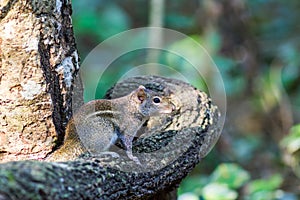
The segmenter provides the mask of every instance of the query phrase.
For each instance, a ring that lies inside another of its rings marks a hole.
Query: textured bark
[[[141,84],[151,89],[163,92],[167,90],[173,95],[172,99],[179,111],[173,116],[154,118],[149,120],[144,130],[145,135],[134,142],[134,152],[144,154],[140,160],[144,166],[137,165],[129,161],[124,157],[116,157],[106,154],[96,157],[86,154],[77,160],[61,163],[49,163],[33,161],[11,162],[0,165],[0,199],[53,199],[174,199],[174,191],[181,181],[208,152],[214,144],[219,135],[219,128],[218,123],[219,113],[206,94],[181,81],[157,77],[139,77],[123,81],[110,90],[106,97],[111,98],[124,95]],[[158,122],[164,122],[161,131],[151,130],[152,125]],[[160,151],[158,155],[152,156],[156,151]],[[128,172],[119,169],[131,169]]]
[[[66,122],[71,115],[71,99],[72,81],[78,68],[78,58],[75,46],[70,16],[71,12],[70,2],[57,0],[56,1],[42,0],[7,0],[0,3],[0,56],[1,60],[0,91],[0,162],[4,161],[30,159],[42,159],[50,152],[55,144],[56,136],[58,136],[58,141],[62,141]]]

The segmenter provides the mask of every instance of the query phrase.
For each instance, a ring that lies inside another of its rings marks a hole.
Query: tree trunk
[[[0,93],[0,100],[1,104],[0,111],[0,157],[1,161],[32,159],[42,159],[50,152],[55,145],[55,141],[59,143],[63,139],[66,122],[71,117],[71,99],[72,81],[78,69],[78,58],[73,33],[70,15],[71,15],[71,6],[69,1],[51,0],[41,0],[37,1],[33,0],[9,0],[7,1],[1,1],[0,30],[0,54],[1,58]]]

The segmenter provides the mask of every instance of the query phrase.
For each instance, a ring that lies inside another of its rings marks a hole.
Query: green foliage
[[[254,180],[248,183],[246,190],[247,190],[247,200],[268,200],[281,199],[283,200],[288,198],[289,196],[289,199],[294,199],[298,198],[294,195],[290,195],[286,193],[279,189],[281,185],[283,182],[283,177],[279,174],[275,174],[270,177],[265,179],[262,179]]]
[[[186,191],[192,192],[198,195],[206,200],[232,200],[237,199],[238,195],[237,189],[241,188],[250,178],[250,174],[238,165],[233,163],[223,163],[218,166],[211,175],[211,176],[206,178],[199,176],[194,177],[188,180],[192,180],[183,182],[182,186],[180,189],[180,194],[185,194]]]
[[[163,58],[163,64],[170,66],[185,76],[189,78],[189,82],[198,88],[204,90],[202,91],[207,91],[206,85],[204,80],[199,78],[202,74],[206,73],[206,69],[202,66],[209,66],[211,61],[205,51],[205,49],[200,46],[202,39],[198,36],[191,36],[192,40],[189,38],[178,41],[174,43],[169,47],[168,51]],[[179,55],[172,54],[175,50],[181,54]]]
[[[234,151],[233,154],[236,158],[238,160],[243,163],[247,163],[251,161],[253,158],[255,154],[261,146],[262,145],[262,141],[260,137],[249,134],[243,137],[236,138],[233,143],[233,149],[237,149],[237,151]]]
[[[270,192],[275,190],[279,188],[283,181],[283,180],[282,176],[278,174],[275,174],[269,178],[265,179],[254,180],[249,183],[247,187],[247,189],[248,193],[252,195],[256,193],[263,192]]]
[[[279,174],[274,174],[268,178],[251,180],[249,172],[238,165],[234,163],[222,163],[213,171],[210,177],[200,176],[195,176],[188,179],[184,181],[179,189],[179,200],[188,200],[187,196],[188,197],[193,196],[193,197],[198,196],[198,198],[206,200],[234,200],[243,197],[243,199],[250,200],[284,200],[286,199],[295,200],[298,198],[294,195],[285,192],[279,189],[283,182],[283,177]]]
[[[188,16],[185,16],[179,15],[176,13],[171,13],[166,16],[165,22],[167,25],[168,26],[175,28],[188,28],[192,26],[195,22],[196,21],[192,18]]]
[[[203,188],[203,198],[206,200],[233,200],[237,199],[238,195],[239,194],[235,191],[229,188],[226,184],[214,183],[210,183]]]
[[[291,128],[289,135],[284,138],[281,142],[281,145],[287,149],[288,153],[292,154],[298,152],[296,151],[300,151],[300,124],[297,125]]]
[[[290,130],[289,134],[285,137],[282,140],[280,144],[281,146],[284,150],[285,155],[284,157],[287,164],[292,167],[296,175],[300,178],[300,124],[293,126]]]
[[[180,188],[179,189],[179,194],[191,193],[195,195],[200,196],[202,193],[202,189],[209,181],[209,177],[204,176],[206,175],[201,176],[199,175],[194,175],[196,176],[192,176],[188,179],[183,180],[183,181]]]
[[[212,182],[215,182],[226,185],[230,188],[235,189],[239,188],[247,182],[250,178],[250,174],[246,171],[236,164],[232,163],[231,164],[227,163],[228,164],[220,164],[215,170],[212,174],[211,179]]]
[[[244,76],[241,76],[242,71],[237,68],[237,62],[230,58],[219,55],[215,55],[213,59],[214,59],[214,61],[218,67],[222,75],[222,78],[224,82],[226,93],[228,96],[232,96],[237,95],[241,93],[245,90],[246,85],[246,81]]]
[[[290,125],[289,120],[290,116],[294,116],[294,120],[299,124],[300,92],[300,58],[299,54],[300,44],[299,34],[300,30],[299,22],[300,14],[299,9],[300,1],[296,0],[285,1],[275,0],[255,0],[235,1],[229,4],[222,1],[188,1],[174,0],[166,3],[164,17],[164,27],[174,29],[186,34],[202,46],[204,51],[199,53],[196,46],[189,39],[176,41],[164,51],[160,52],[157,62],[170,68],[166,69],[160,69],[161,74],[170,77],[175,77],[180,74],[196,87],[206,92],[209,85],[214,83],[214,76],[209,73],[210,58],[205,55],[205,51],[209,54],[221,73],[226,92],[230,117],[227,121],[224,132],[230,136],[224,137],[220,145],[211,152],[200,165],[197,172],[183,181],[179,190],[180,199],[238,199],[255,200],[259,199],[294,200],[298,199],[295,191],[288,183],[296,179],[283,173],[291,168],[300,179],[300,125],[293,126],[287,136],[283,129]],[[141,0],[122,1],[86,0],[73,0],[74,11],[73,22],[79,51],[82,59],[95,46],[112,35],[131,28],[148,26],[149,6],[149,1]],[[120,56],[103,74],[99,83],[95,71],[86,72],[86,100],[102,97],[105,91],[123,76],[138,66],[147,63],[147,55],[151,50],[137,51]],[[141,36],[123,42],[128,46],[146,39]],[[173,49],[181,49],[181,55],[171,54]],[[194,61],[202,74],[188,61]],[[96,93],[90,89],[98,85]],[[206,80],[200,75],[205,74]],[[264,172],[270,176],[265,177]],[[227,9],[232,6],[233,10]],[[215,168],[213,172],[209,171]]]
[[[118,5],[112,3],[105,6],[105,7],[95,4],[96,8],[92,6],[86,7],[87,11],[75,16],[73,19],[76,24],[75,29],[76,34],[82,35],[87,34],[92,34],[96,36],[99,41],[106,39],[109,37],[119,33],[126,30],[130,27],[130,22],[127,15]],[[77,1],[73,4],[76,6]]]
[[[84,1],[76,0],[72,2],[75,11],[73,17],[74,31],[77,38],[77,44],[82,58],[86,56],[91,47],[98,44],[109,37],[129,29],[131,22],[128,15],[119,5],[112,1],[96,1],[92,0]]]

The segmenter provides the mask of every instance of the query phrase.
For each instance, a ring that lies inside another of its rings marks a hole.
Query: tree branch
[[[158,77],[147,76],[128,79],[118,84],[106,94],[106,98],[114,98],[130,91],[138,85],[142,84],[149,88],[169,94],[179,111],[172,117],[150,119],[143,129],[142,135],[134,143],[134,150],[140,158],[143,166],[138,165],[126,159],[126,156],[113,156],[109,154],[100,155],[96,157],[86,154],[77,160],[60,163],[51,163],[32,161],[11,162],[0,165],[0,199],[54,199],[156,199],[162,192],[173,191],[181,181],[208,152],[214,144],[219,135],[218,124],[219,113],[206,94],[197,90],[188,84],[177,80]],[[158,122],[165,122],[159,131],[157,131],[158,125],[153,129],[153,124],[159,124]]]

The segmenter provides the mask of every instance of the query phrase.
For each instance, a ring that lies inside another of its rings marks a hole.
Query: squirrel
[[[109,100],[103,99],[97,100],[93,100],[83,105],[67,124],[65,140],[61,148],[54,152],[48,160],[53,161],[58,161],[76,158],[81,154],[87,151],[92,154],[97,154],[108,150],[119,139],[125,147],[128,158],[140,164],[139,159],[132,154],[132,142],[138,131],[147,120],[152,116],[156,116],[162,114],[171,114],[175,109],[174,104],[165,96],[158,95],[158,93],[146,88],[141,84],[138,88],[127,95],[119,98]]]

